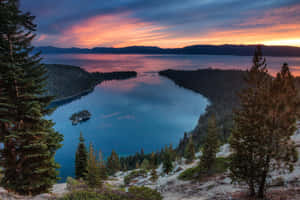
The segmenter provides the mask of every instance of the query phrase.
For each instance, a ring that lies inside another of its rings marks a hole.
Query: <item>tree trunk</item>
[[[268,174],[269,169],[269,165],[270,159],[268,155],[267,158],[267,164],[266,164],[267,166],[263,173],[263,175],[262,175],[260,184],[258,194],[258,198],[263,199],[265,196],[266,183],[266,179]]]
[[[256,194],[254,186],[253,181],[250,181],[249,188],[250,193],[250,197],[254,197]]]
[[[258,198],[263,199],[265,196],[265,188],[266,176],[265,174],[262,178],[258,193]]]

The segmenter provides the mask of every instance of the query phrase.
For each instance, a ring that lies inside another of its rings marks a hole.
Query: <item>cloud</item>
[[[106,119],[111,118],[117,116],[121,114],[120,112],[115,112],[113,113],[107,114],[102,116],[103,119]]]
[[[287,0],[283,1],[273,0],[262,1],[258,0],[203,0],[199,1],[191,0],[146,0],[142,1],[138,0],[110,1],[89,0],[88,2],[81,0],[58,0],[46,1],[27,0],[22,2],[22,9],[31,11],[37,18],[39,36],[36,41],[35,45],[51,45],[63,47],[69,47],[76,46],[80,47],[111,46],[117,47],[135,45],[146,45],[166,47],[180,47],[199,43],[216,44],[232,43],[237,44],[261,43],[272,44],[289,44],[295,41],[298,46],[299,32],[300,4],[299,0]]]
[[[44,37],[44,42],[51,42],[58,46],[66,46],[67,44],[71,44],[68,46],[92,47],[97,46],[113,46],[117,47],[121,46],[125,46],[136,43],[140,43],[144,41],[152,41],[167,37],[167,33],[160,32],[166,28],[149,23],[140,21],[140,20],[129,17],[129,14],[123,13],[124,14],[110,15],[104,15],[96,16],[83,20],[76,24],[71,26],[64,30],[62,32],[58,37],[51,38],[51,36]]]

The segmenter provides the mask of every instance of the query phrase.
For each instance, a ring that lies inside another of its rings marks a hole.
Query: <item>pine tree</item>
[[[83,180],[87,172],[87,164],[88,156],[86,148],[84,143],[84,139],[82,133],[80,133],[79,144],[76,152],[75,161],[75,175],[76,179],[80,179],[81,177]]]
[[[94,188],[103,186],[102,185],[102,181],[103,183],[101,176],[102,175],[101,173],[100,164],[95,153],[94,149],[92,144],[91,143],[89,147],[88,162],[87,169],[86,180],[89,186]]]
[[[165,151],[164,154],[163,165],[163,169],[164,173],[169,174],[173,169],[173,165],[170,151]]]
[[[184,155],[186,159],[186,163],[189,164],[193,162],[195,158],[195,149],[194,144],[192,140],[192,137],[190,137],[189,142],[187,146],[185,151],[185,155]]]
[[[4,176],[2,180],[2,184],[6,189],[21,194],[38,194],[49,191],[53,184],[58,180],[57,175],[58,164],[54,160],[54,156],[57,149],[61,147],[62,136],[53,129],[54,123],[50,120],[43,119],[45,115],[49,115],[54,110],[47,108],[54,97],[45,96],[45,83],[47,71],[42,64],[40,64],[41,59],[38,54],[31,53],[34,48],[30,45],[35,36],[33,33],[36,29],[36,25],[33,23],[34,17],[27,13],[23,13],[19,8],[19,4],[18,0],[4,0],[0,2],[0,94],[0,142],[4,144],[0,152],[1,156],[1,165],[3,169]]]
[[[215,118],[213,115],[209,120],[208,123],[207,130],[207,134],[203,147],[202,155],[200,159],[200,165],[201,171],[203,171],[209,174],[211,171],[211,170],[215,163],[216,157],[216,153],[218,152],[219,146],[220,141],[219,143],[218,131]]]
[[[187,146],[189,142],[189,138],[187,133],[185,131],[183,139],[180,140],[179,144],[177,149],[178,153],[179,156],[184,157],[185,152],[186,148],[186,146]]]
[[[168,150],[170,154],[172,162],[173,161],[177,160],[176,159],[176,153],[173,148],[173,146],[174,145],[170,144]]]
[[[112,152],[110,156],[108,157],[107,162],[107,170],[109,175],[112,175],[121,169],[120,162],[119,158],[117,154],[113,149]]]
[[[135,167],[135,169],[139,169],[140,167],[139,162],[136,162]]]
[[[234,114],[235,127],[232,132],[230,143],[233,153],[231,156],[230,170],[232,179],[236,182],[244,182],[248,185],[251,196],[257,196],[264,199],[266,188],[266,180],[272,171],[277,170],[284,172],[293,170],[293,165],[298,159],[295,145],[290,138],[296,130],[296,122],[298,114],[299,99],[294,84],[294,79],[290,73],[286,63],[274,79],[267,74],[266,62],[262,56],[261,49],[257,47],[253,60],[253,65],[250,71],[248,71],[245,80],[249,86],[240,95],[241,106]]]
[[[152,169],[156,168],[157,164],[157,157],[154,152],[152,152],[150,158],[150,168]]]
[[[102,180],[106,180],[107,178],[107,173],[106,169],[105,164],[102,153],[103,152],[99,151],[99,155],[98,159],[100,170],[100,175]]]
[[[141,169],[147,170],[151,168],[150,165],[150,163],[148,159],[144,159],[141,165]]]

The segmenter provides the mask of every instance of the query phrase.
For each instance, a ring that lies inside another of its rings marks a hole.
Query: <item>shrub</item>
[[[78,191],[74,192],[67,194],[63,197],[58,200],[100,200],[105,199],[102,196],[102,195],[95,193],[97,192],[83,191]]]
[[[119,190],[98,190],[97,192],[93,191],[74,191],[68,194],[67,194],[63,197],[59,198],[59,200],[162,200],[160,193],[156,191],[149,188],[143,187],[131,187],[127,193]]]
[[[142,186],[144,187],[130,187],[129,189],[129,193],[133,195],[138,199],[149,200],[162,200],[162,197],[160,193],[155,190],[149,188]]]
[[[158,175],[157,174],[156,169],[152,169],[151,172],[151,176],[150,180],[153,182],[154,182],[158,179]]]
[[[133,171],[128,175],[124,177],[124,184],[127,185],[131,182],[131,180],[140,176],[146,177],[145,176],[147,173],[147,171],[142,169],[143,170],[137,170]]]
[[[180,174],[178,178],[178,179],[183,180],[191,180],[196,178],[198,174],[199,170],[199,169],[198,165],[197,167],[189,168],[184,171],[181,173]]]
[[[83,183],[79,181],[81,180],[79,180],[73,179],[72,177],[67,177],[67,182],[66,180],[67,184],[67,189],[70,191],[74,191],[76,189],[80,188]]]
[[[208,174],[206,170],[200,169],[202,168],[198,166],[191,168],[187,169],[180,174],[178,178],[178,179],[183,180],[191,180],[208,176],[218,173],[222,173],[226,171],[228,169],[229,165],[229,158],[218,157],[220,158],[216,158],[216,160],[213,166],[212,165],[212,169],[209,174]]]

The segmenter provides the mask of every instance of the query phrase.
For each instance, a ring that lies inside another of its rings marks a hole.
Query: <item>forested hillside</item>
[[[178,85],[185,88],[190,89],[207,97],[211,103],[211,105],[207,107],[207,112],[199,118],[196,128],[192,131],[193,139],[198,147],[202,144],[207,128],[207,122],[210,116],[215,115],[220,132],[220,138],[224,141],[226,141],[230,134],[232,126],[232,111],[239,105],[238,96],[239,91],[246,86],[243,78],[245,75],[245,71],[237,70],[202,69],[194,71],[176,70],[167,70],[159,72],[159,74],[173,80]],[[180,142],[178,149],[179,152],[183,153],[185,148],[188,143],[188,139],[185,136]],[[299,92],[300,90],[300,77],[295,77],[295,85]]]
[[[210,116],[215,115],[217,122],[218,126],[220,130],[221,139],[226,140],[230,134],[230,131],[232,123],[232,111],[234,107],[238,105],[238,98],[236,94],[242,89],[245,85],[243,78],[245,72],[240,70],[229,70],[207,69],[200,70],[194,71],[172,70],[168,70],[162,71],[159,74],[167,77],[172,80],[177,84],[185,88],[190,89],[198,93],[200,93],[209,99],[211,105],[207,107],[207,112],[200,117],[197,127],[194,129],[193,133],[194,141],[198,147],[203,141],[204,136],[206,132],[207,122]],[[187,137],[180,142],[178,149],[182,154],[188,142]]]
[[[79,67],[67,65],[52,64],[48,64],[44,66],[47,68],[48,72],[47,88],[48,90],[47,94],[52,95],[56,97],[56,101],[60,100],[64,100],[77,97],[89,92],[92,91],[95,86],[105,80],[124,79],[134,77],[138,74],[135,72],[122,72],[100,73],[98,72],[94,73],[90,73],[86,71]]]

